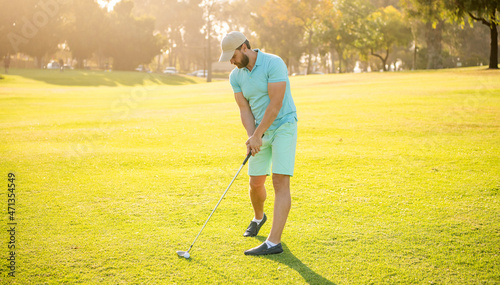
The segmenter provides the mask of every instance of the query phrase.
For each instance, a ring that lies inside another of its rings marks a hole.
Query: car
[[[55,69],[59,70],[60,68],[60,64],[56,61],[51,61],[47,64],[46,68],[49,69]]]
[[[165,74],[176,74],[178,73],[175,67],[166,67],[163,72]]]
[[[314,71],[309,74],[313,75],[323,75],[324,73],[320,71]]]
[[[197,70],[193,72],[188,74],[188,75],[192,76],[201,77],[207,77],[208,73],[208,71],[206,70]]]
[[[147,67],[143,65],[140,65],[134,70],[140,72],[144,72],[151,73],[151,72],[148,67]]]

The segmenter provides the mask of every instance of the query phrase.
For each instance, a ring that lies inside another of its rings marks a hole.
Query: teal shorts
[[[269,130],[265,132],[262,141],[263,143],[258,153],[250,158],[249,162],[248,175],[254,176],[271,175],[271,165],[273,174],[280,174],[293,176],[294,171],[295,155],[297,140],[297,121],[285,123],[275,130]]]

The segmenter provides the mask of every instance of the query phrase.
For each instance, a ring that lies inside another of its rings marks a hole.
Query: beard
[[[249,60],[248,56],[247,56],[244,54],[242,54],[242,59],[240,63],[236,63],[235,65],[240,69],[244,68],[249,64]]]

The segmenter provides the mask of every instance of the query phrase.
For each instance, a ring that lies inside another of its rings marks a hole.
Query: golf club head
[[[183,257],[187,259],[190,257],[189,253],[186,251],[176,251],[176,253],[177,253],[179,257]]]

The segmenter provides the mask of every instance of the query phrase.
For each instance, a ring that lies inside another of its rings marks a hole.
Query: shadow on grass
[[[108,86],[112,87],[121,85],[128,86],[142,85],[146,83],[164,85],[177,85],[192,84],[198,82],[193,79],[185,76],[177,75],[168,75],[162,74],[121,71],[115,71],[107,72],[103,71],[81,70],[66,70],[62,72],[58,70],[23,69],[13,70],[12,75],[17,75],[29,79],[43,82],[54,85],[69,86]]]
[[[281,242],[284,252],[277,255],[266,255],[254,258],[266,258],[274,261],[279,262],[293,269],[299,273],[304,279],[308,284],[324,284],[335,285],[335,283],[329,280],[315,272],[307,266],[290,251],[286,244],[283,242]],[[257,235],[257,239],[262,242],[266,241],[266,237],[258,236]]]
[[[277,255],[253,256],[244,256],[247,258],[266,258],[283,264],[291,268],[299,273],[304,279],[306,283],[311,284],[316,284],[335,285],[335,283],[331,281],[320,275],[312,270],[296,257],[290,251],[286,244],[282,242],[284,253]],[[189,262],[194,262],[206,268],[210,271],[218,275],[219,277],[231,282],[232,283],[237,281],[233,280],[231,275],[226,272],[222,270],[218,270],[212,266],[205,264],[202,262],[194,260],[190,258],[186,259],[182,257],[178,257],[179,260],[185,260]],[[266,241],[266,237],[258,236],[257,235],[257,239],[262,242]]]

